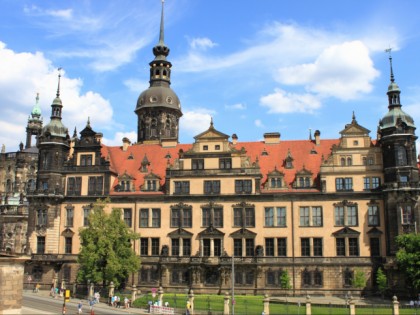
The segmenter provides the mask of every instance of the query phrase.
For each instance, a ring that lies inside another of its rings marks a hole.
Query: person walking
[[[82,301],[80,301],[77,306],[78,312],[78,314],[82,314],[82,305],[83,307]]]

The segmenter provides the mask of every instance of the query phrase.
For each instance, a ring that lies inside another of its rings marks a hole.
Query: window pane
[[[355,206],[348,206],[347,209],[347,225],[350,226],[357,226],[358,224],[357,207]]]
[[[216,227],[223,227],[223,209],[221,208],[216,208],[212,211],[214,211],[214,221],[213,225]]]
[[[322,214],[322,208],[320,207],[312,207],[312,220],[313,226],[321,226],[323,225]]]
[[[180,227],[180,209],[172,209],[171,212],[171,227]]]
[[[359,256],[359,251],[358,238],[350,238],[348,239],[349,243],[349,256]]]
[[[202,211],[202,226],[204,227],[208,227],[210,226],[210,222],[211,210],[210,208],[203,208]]]
[[[302,238],[301,241],[301,256],[310,256],[310,239],[308,238]]]
[[[284,207],[277,207],[277,226],[281,227],[285,227],[286,225],[286,208]]]
[[[140,212],[140,227],[148,227],[148,225],[149,209],[141,209]]]
[[[314,251],[313,255],[316,256],[323,256],[323,242],[322,238],[313,238],[313,251]]]
[[[192,227],[192,210],[190,209],[183,209],[183,227]]]
[[[255,225],[255,219],[254,212],[254,208],[247,208],[245,209],[246,217],[246,222],[245,226],[248,227],[254,227]]]
[[[278,256],[287,256],[287,239],[285,238],[278,238],[277,241],[277,250]]]
[[[270,207],[269,208],[265,208],[265,226],[270,227],[274,226],[274,208]]]
[[[378,226],[379,224],[379,211],[378,206],[374,205],[370,205],[368,209],[368,225],[373,226]]]
[[[172,243],[171,241],[172,246],[172,250],[171,255],[174,256],[179,256],[179,239],[172,239]]]
[[[145,256],[149,255],[148,254],[148,238],[140,238],[140,255]]]
[[[151,240],[152,244],[151,245],[152,249],[151,247],[152,252],[151,254],[155,256],[158,256],[160,253],[160,239],[158,238],[152,238]]]
[[[191,240],[188,238],[184,238],[183,241],[183,256],[190,256],[191,254]]]
[[[300,207],[300,226],[309,226],[309,207]]]
[[[247,239],[245,240],[246,242],[246,256],[254,256],[254,239]]]
[[[340,206],[341,207],[335,207],[335,225],[338,226],[344,226],[344,207]]]
[[[345,256],[345,239],[343,238],[337,238],[336,241],[336,248],[337,256]]]
[[[160,209],[152,209],[152,227],[160,227],[161,218],[160,215]]]
[[[242,208],[234,208],[234,226],[237,227],[242,227]]]
[[[241,257],[242,255],[242,239],[234,239],[234,256]]]
[[[266,249],[265,256],[274,256],[274,239],[272,238],[266,238],[265,241],[265,247]]]

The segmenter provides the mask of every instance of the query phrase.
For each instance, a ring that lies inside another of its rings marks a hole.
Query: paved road
[[[63,302],[62,298],[58,299],[51,298],[46,294],[40,292],[40,294],[35,294],[31,292],[23,292],[23,301],[22,314],[28,315],[55,314],[62,314],[62,308]],[[95,315],[114,314],[147,314],[146,310],[136,309],[117,309],[110,307],[104,303],[95,304],[94,311]],[[80,300],[76,300],[66,303],[67,315],[77,314],[77,305]],[[90,314],[90,309],[86,300],[83,300],[83,314]]]

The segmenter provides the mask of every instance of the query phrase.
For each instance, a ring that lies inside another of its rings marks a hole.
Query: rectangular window
[[[245,247],[246,252],[246,256],[251,257],[249,256],[254,256],[254,239],[245,239],[246,249]]]
[[[348,206],[346,210],[347,210],[347,225],[350,226],[357,226],[358,224],[358,220],[357,207],[355,206]]]
[[[190,208],[185,209],[181,209],[173,208],[175,209],[171,209],[171,227],[185,227],[189,228],[192,227],[192,209]]]
[[[309,226],[310,218],[309,211],[309,207],[300,207],[300,226]]]
[[[234,239],[234,256],[238,257],[242,257],[242,239]]]
[[[180,227],[181,224],[180,219],[180,209],[172,209],[171,212],[171,227]]]
[[[323,256],[323,239],[321,238],[313,238],[313,256]]]
[[[46,226],[47,224],[47,210],[37,210],[37,225],[40,226]]]
[[[128,208],[124,208],[126,209],[123,209],[124,221],[125,223],[128,227],[132,227],[132,209]]]
[[[286,257],[287,255],[287,238],[277,238],[277,250],[278,256],[281,256]]]
[[[173,256],[179,256],[179,244],[180,246],[179,241],[179,239],[172,239],[171,244],[172,244],[171,249],[172,249],[171,254]]]
[[[103,193],[103,176],[90,176],[88,180],[88,195],[102,195]]]
[[[221,239],[214,239],[214,256],[216,256],[217,257],[222,255],[222,252]]]
[[[80,196],[81,194],[81,177],[69,177],[67,180],[67,195],[72,196]]]
[[[346,251],[345,240],[344,238],[337,238],[336,241],[336,252],[337,256],[344,256],[346,255]]]
[[[273,227],[274,225],[274,208],[272,207],[269,207],[265,208],[265,226],[268,227]]]
[[[278,207],[276,208],[277,214],[276,212],[277,218],[277,226],[280,227],[285,227],[286,225],[286,208],[284,207]]]
[[[38,236],[37,239],[37,254],[44,254],[45,252],[45,237],[43,236]]]
[[[301,256],[310,256],[310,238],[301,238]]]
[[[161,226],[161,210],[158,208],[153,208],[152,211],[152,227],[157,228]]]
[[[251,193],[252,191],[252,180],[235,180],[235,193]]]
[[[92,156],[91,154],[87,155],[86,154],[82,154],[80,157],[80,166],[91,166],[92,164]]]
[[[353,188],[352,182],[352,178],[336,178],[336,190],[339,191],[351,191]]]
[[[265,256],[274,256],[274,238],[266,238],[265,241]]]
[[[85,227],[89,225],[89,221],[90,209],[91,211],[90,207],[83,207],[83,226],[85,226]]]
[[[376,257],[380,256],[380,239],[375,237],[376,238],[370,238],[370,253],[372,257]]]
[[[151,241],[151,253],[153,256],[157,256],[160,255],[160,239],[158,238],[152,238]]]
[[[207,194],[220,194],[220,180],[216,180],[212,181],[204,181],[204,193]]]
[[[372,177],[372,189],[375,189],[379,187],[380,185],[380,177]]]
[[[205,227],[209,227],[211,223],[211,209],[209,208],[203,208],[202,211],[202,226]]]
[[[203,239],[203,256],[206,256],[207,257],[211,255],[211,240],[209,239]]]
[[[222,169],[231,169],[232,167],[232,162],[231,158],[220,158],[219,161],[219,168]]]
[[[379,209],[377,205],[370,205],[368,208],[368,225],[371,226],[379,226]]]
[[[312,207],[312,226],[322,226],[323,224],[322,207]]]
[[[142,208],[144,209],[140,209],[140,227],[148,227],[149,217],[149,209]]]
[[[183,256],[190,256],[191,254],[191,239],[187,238],[183,238]]]
[[[148,247],[149,241],[148,243],[148,238],[140,238],[140,255],[143,256],[148,256]]]
[[[221,208],[214,208],[213,210],[214,214],[213,221],[214,219],[213,226],[216,227],[223,227],[223,209]]]
[[[363,178],[364,182],[364,190],[370,190],[370,179],[369,177],[365,177]]]
[[[411,206],[409,205],[405,205],[400,207],[401,215],[401,223],[405,225],[410,224],[412,221],[412,217]]]
[[[276,272],[272,271],[267,271],[266,274],[266,284],[269,285],[276,285]]]
[[[72,252],[72,237],[65,237],[65,254],[71,254]]]
[[[190,192],[190,182],[188,181],[174,181],[175,189],[174,193],[177,194],[189,194]]]
[[[203,170],[204,168],[204,159],[192,159],[192,170]]]
[[[243,221],[242,210],[244,209],[240,208],[234,208],[234,226],[237,227],[242,227],[243,225]]]
[[[344,207],[342,206],[336,206],[335,209],[335,225],[338,226],[344,226],[345,217],[344,216]]]
[[[73,227],[74,215],[74,209],[73,207],[69,207],[67,208],[66,209],[66,227]]]
[[[185,227],[192,227],[192,210],[190,209],[183,209],[183,222],[182,226]]]
[[[359,247],[358,238],[348,238],[349,244],[349,256],[359,256]]]
[[[254,208],[245,208],[245,227],[254,227],[255,225],[255,221]]]

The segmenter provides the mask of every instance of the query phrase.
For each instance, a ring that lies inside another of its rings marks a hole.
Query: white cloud
[[[143,80],[133,79],[128,79],[124,81],[123,84],[131,90],[129,91],[136,92],[140,92],[145,90],[149,87],[149,83]]]
[[[210,110],[204,109],[196,109],[192,110],[184,110],[181,119],[180,123],[180,127],[183,131],[183,133],[190,134],[191,136],[195,136],[205,131],[210,127],[210,123],[214,112]]]
[[[225,105],[225,108],[228,110],[244,110],[246,109],[246,105],[245,105],[241,103],[238,103],[230,105]]]
[[[24,6],[24,12],[29,15],[44,16],[59,18],[66,19],[71,19],[73,15],[73,11],[72,9],[52,10],[45,10],[35,5],[27,6],[28,5]]]
[[[102,140],[102,141],[105,145],[112,146],[122,146],[122,140],[124,137],[128,138],[131,142],[132,144],[136,142],[137,142],[137,132],[133,131],[129,131],[131,132],[116,132],[113,139],[108,139],[104,137]]]
[[[51,105],[56,93],[58,78],[58,73],[50,60],[46,59],[42,53],[17,53],[7,48],[5,44],[0,41],[0,105],[0,125],[6,126],[0,136],[0,144],[4,144],[11,150],[16,150],[21,138],[24,143],[27,120],[35,103],[36,92],[39,92],[40,96],[39,104],[41,108],[44,125],[50,121]],[[110,103],[99,94],[92,91],[81,92],[83,84],[81,79],[67,77],[64,72],[61,78],[60,97],[63,103],[63,122],[69,129],[70,136],[76,125],[79,132],[86,124],[88,117],[91,118],[92,126],[112,125],[113,111]],[[72,125],[68,125],[66,121],[70,121]]]
[[[206,50],[215,46],[217,46],[218,45],[211,40],[212,39],[206,38],[192,38],[194,39],[190,40],[190,47],[193,49]]]
[[[261,120],[260,119],[256,119],[254,122],[255,126],[261,128],[265,127],[264,126]]]
[[[308,93],[304,94],[300,94],[290,93],[285,91],[281,89],[275,89],[274,93],[264,96],[260,98],[260,105],[268,108],[268,113],[293,113],[297,112],[302,113],[313,113],[317,109],[321,108],[321,103],[319,99],[314,95]]]
[[[278,81],[284,84],[295,85],[304,85],[306,89],[314,93],[329,97],[335,97],[342,100],[348,100],[357,98],[360,94],[369,93],[372,89],[372,82],[380,73],[374,68],[373,63],[369,56],[368,48],[360,41],[353,41],[327,47],[318,57],[314,63],[282,68],[279,71]]]

